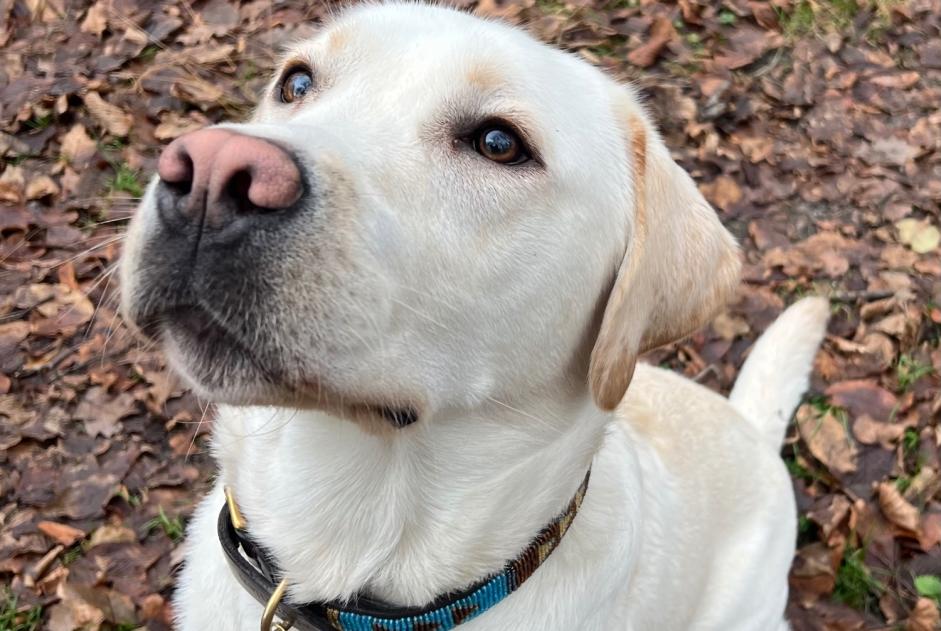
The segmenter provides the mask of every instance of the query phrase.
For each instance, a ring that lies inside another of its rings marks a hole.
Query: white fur
[[[683,630],[762,631],[786,628],[783,617],[796,520],[790,481],[772,440],[802,390],[825,314],[808,302],[756,347],[733,405],[719,395],[667,371],[638,364],[627,395],[614,413],[599,409],[619,400],[637,353],[700,325],[733,289],[738,266],[734,241],[664,146],[634,92],[576,58],[538,43],[519,30],[443,8],[398,4],[352,9],[288,55],[314,66],[317,89],[305,102],[286,106],[265,95],[252,122],[230,128],[278,142],[296,152],[319,193],[278,246],[258,252],[265,283],[247,277],[236,296],[217,290],[227,281],[196,265],[191,272],[201,306],[262,361],[276,361],[282,384],[252,380],[250,365],[208,365],[198,341],[181,342],[169,324],[161,334],[171,360],[201,393],[220,402],[213,439],[220,480],[192,521],[176,605],[183,631],[257,629],[262,607],[235,583],[214,534],[224,484],[232,487],[254,538],[271,551],[288,579],[292,601],[344,599],[362,591],[397,605],[420,605],[499,570],[566,506],[590,464],[593,472],[584,505],[557,550],[519,590],[460,631]],[[132,226],[122,270],[123,310],[132,319],[162,297],[152,290],[160,265],[161,227],[155,218],[153,185]],[[544,164],[509,168],[489,162],[461,143],[454,117],[507,116],[527,127]],[[422,412],[419,422],[398,430],[376,418],[348,417],[349,401],[368,405],[410,403]],[[328,406],[321,399],[320,386],[339,396]]]
[[[768,444],[777,447],[783,441],[787,425],[807,386],[815,355],[825,334],[830,304],[825,298],[806,298],[787,309],[760,338],[752,349],[737,379],[729,398],[733,406],[746,418],[752,421],[767,436]]]

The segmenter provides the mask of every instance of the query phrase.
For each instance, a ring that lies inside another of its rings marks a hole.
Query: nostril
[[[249,191],[251,187],[252,181],[251,173],[247,170],[239,170],[232,175],[225,187],[225,196],[234,202],[236,210],[240,212],[249,212],[255,208],[249,198]]]
[[[195,168],[193,160],[183,144],[171,144],[160,157],[158,164],[158,174],[160,178],[171,190],[180,195],[187,195],[192,190]]]
[[[181,196],[187,195],[191,192],[193,183],[194,165],[191,157],[186,152],[179,156],[182,177],[174,181],[170,181],[164,180],[171,189]]]

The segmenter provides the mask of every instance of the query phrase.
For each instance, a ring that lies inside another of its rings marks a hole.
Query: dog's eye
[[[292,103],[303,98],[313,88],[313,77],[311,71],[305,68],[298,68],[286,74],[281,84],[280,91],[280,100],[284,103]]]
[[[497,163],[508,165],[516,165],[528,161],[531,157],[525,145],[516,132],[505,125],[497,124],[488,124],[483,126],[475,132],[472,138],[472,143],[475,150],[483,156]]]

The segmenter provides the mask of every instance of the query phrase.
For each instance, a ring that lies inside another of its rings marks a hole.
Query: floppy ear
[[[622,109],[623,131],[633,171],[634,227],[605,308],[600,331],[591,354],[589,380],[595,402],[603,410],[613,410],[621,401],[631,380],[637,358],[641,353],[680,338],[706,323],[732,294],[737,284],[741,265],[735,240],[722,225],[713,209],[700,193],[690,176],[672,160],[667,149],[638,106],[632,103]]]

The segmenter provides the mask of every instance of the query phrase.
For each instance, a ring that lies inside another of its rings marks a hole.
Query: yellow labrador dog
[[[636,363],[638,355],[703,325],[736,288],[740,262],[736,244],[686,173],[674,163],[634,91],[573,56],[541,44],[518,29],[451,10],[412,3],[351,8],[311,39],[291,47],[249,123],[217,126],[181,137],[167,147],[130,230],[122,270],[124,315],[145,334],[161,341],[173,365],[201,395],[219,404],[214,439],[220,481],[190,525],[187,557],[176,602],[181,629],[193,631],[269,629],[444,631],[786,630],[783,614],[796,524],[792,488],[778,452],[788,419],[803,392],[828,313],[824,300],[808,298],[785,313],[756,345],[729,400],[667,371]]]

